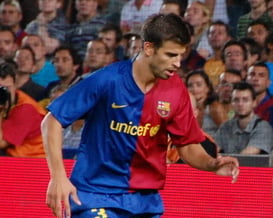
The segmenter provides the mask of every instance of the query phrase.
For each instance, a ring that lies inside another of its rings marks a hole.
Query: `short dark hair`
[[[211,26],[215,25],[224,26],[227,34],[228,36],[232,37],[232,32],[230,26],[224,22],[220,20],[215,20],[217,21],[211,22],[211,24],[209,26],[207,33],[209,33],[209,30]]]
[[[251,93],[252,99],[255,100],[256,98],[256,94],[254,89],[252,85],[244,81],[240,81],[242,82],[235,83],[233,87],[233,91],[236,90],[242,91],[249,90]]]
[[[266,63],[263,61],[258,61],[256,62],[249,67],[262,67],[266,69],[268,74],[268,77],[270,77],[270,70]]]
[[[5,62],[0,63],[0,78],[4,79],[8,77],[8,76],[12,77],[12,78],[15,83],[16,73],[15,65],[14,65],[11,63],[9,63],[5,61]]]
[[[256,55],[254,54],[258,55],[258,59],[262,58],[261,57],[261,52],[263,48],[252,38],[248,37],[244,37],[239,40],[239,41],[243,43],[246,47],[247,44],[249,47],[249,51],[251,55]]]
[[[243,52],[244,61],[245,59],[246,61],[248,57],[247,56],[247,50],[243,42],[240,41],[235,39],[232,39],[230,40],[223,46],[221,54],[222,61],[225,63],[225,53],[224,55],[226,48],[227,48],[234,45],[241,47],[241,48]]]
[[[270,31],[270,27],[268,23],[261,19],[256,19],[258,20],[254,20],[248,24],[248,28],[252,26],[259,25],[265,26],[263,27],[269,32]]]
[[[164,41],[172,41],[179,44],[184,45],[188,44],[190,41],[190,35],[187,27],[185,23],[181,18],[180,16],[170,13],[172,14],[165,14],[167,15],[159,14],[158,14],[151,16],[147,19],[142,27],[141,35],[144,42],[149,42],[153,43],[156,48],[160,48],[162,45]]]
[[[75,65],[79,65],[83,64],[80,62],[82,62],[80,58],[77,54],[72,48],[67,45],[62,45],[57,48],[55,50],[53,54],[53,58],[59,51],[64,51],[62,50],[68,51],[71,57],[72,57],[73,63]]]
[[[32,48],[28,45],[26,45],[19,47],[16,51],[16,52],[20,50],[28,50],[31,54],[33,63],[35,64],[36,60],[35,59],[35,54]]]
[[[110,31],[114,31],[116,35],[116,43],[120,42],[122,39],[122,32],[119,26],[116,25],[111,23],[106,23],[99,32],[101,33],[105,33]]]
[[[13,38],[13,42],[17,41],[16,40],[16,36],[14,32],[12,31],[11,27],[4,25],[0,25],[0,32],[10,32]]]
[[[184,3],[180,0],[163,0],[163,1],[162,5],[167,4],[175,4],[179,6],[179,15],[182,16],[183,16],[185,11],[185,6],[181,3]]]
[[[238,76],[242,79],[242,76],[240,71],[235,69],[227,69],[223,72],[226,73],[228,73]]]

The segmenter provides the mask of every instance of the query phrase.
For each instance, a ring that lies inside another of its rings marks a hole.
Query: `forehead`
[[[240,47],[242,46],[236,45],[231,45],[225,48],[225,52],[234,51],[242,51],[244,50]]]
[[[72,57],[71,56],[71,55],[69,51],[65,49],[61,50],[60,50],[56,52],[55,57],[60,56]]]
[[[248,72],[253,72],[262,73],[260,72],[268,73],[268,69],[266,67],[262,66],[251,66],[250,68],[249,66]]]
[[[212,24],[209,28],[209,32],[218,31],[222,31],[226,32],[226,27],[224,25],[218,24]]]
[[[16,52],[16,55],[22,54],[27,55],[32,55],[31,51],[28,49],[20,48],[22,49],[18,49]]]
[[[0,38],[5,39],[9,39],[13,40],[14,39],[14,35],[9,31],[0,31]]]
[[[26,36],[23,41],[24,42],[26,42],[30,44],[36,43],[37,45],[37,43],[42,45],[42,39],[41,41],[40,37],[36,36]]]
[[[15,5],[9,4],[4,4],[2,8],[1,6],[0,9],[1,11],[6,10],[11,10],[20,12],[20,11]]]
[[[106,49],[106,46],[103,42],[99,41],[93,41],[89,43],[88,44],[88,49],[93,48],[99,48]]]
[[[225,80],[229,82],[240,81],[241,79],[242,78],[238,75],[228,72],[224,72],[220,78],[221,80]]]
[[[267,30],[264,25],[260,24],[254,24],[256,25],[249,26],[248,30],[250,31],[261,30],[267,31]]]
[[[245,90],[240,90],[236,89],[232,91],[232,96],[233,98],[240,97],[248,97],[252,98],[252,96],[251,91],[247,89]]]

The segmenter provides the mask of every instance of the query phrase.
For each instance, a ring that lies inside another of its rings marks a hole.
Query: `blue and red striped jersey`
[[[149,92],[143,93],[134,81],[132,74],[132,61],[125,61],[115,63],[99,70],[72,87],[52,103],[48,108],[56,119],[65,127],[80,118],[85,118],[85,123],[76,163],[71,176],[72,183],[80,190],[84,192],[103,193],[126,193],[136,190],[150,189],[157,190],[163,188],[165,180],[167,143],[168,133],[171,137],[173,142],[177,146],[182,146],[192,143],[199,143],[205,139],[201,132],[192,112],[188,91],[179,76],[175,75],[166,80],[159,79]]]

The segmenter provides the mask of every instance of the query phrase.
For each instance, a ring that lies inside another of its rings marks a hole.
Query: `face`
[[[98,36],[98,38],[102,40],[107,46],[112,52],[116,47],[117,46],[116,41],[116,35],[115,31],[108,31],[106,32],[100,32]]]
[[[7,76],[5,79],[1,78],[0,79],[0,86],[6,87],[10,93],[12,102],[14,102],[15,98],[16,88],[15,83],[12,77],[11,76]]]
[[[178,4],[170,3],[166,3],[168,4],[163,4],[161,8],[160,9],[160,13],[163,14],[168,14],[172,13],[177,15],[180,16],[180,8]]]
[[[227,47],[224,52],[225,62],[226,68],[231,69],[239,70],[240,71],[244,69],[246,63],[244,59],[244,56],[243,51],[241,47],[237,45],[232,45],[228,47]]]
[[[247,82],[251,84],[252,85],[254,89],[256,94],[260,94],[266,92],[266,91],[270,84],[269,73],[267,69],[267,68],[259,66],[251,66],[248,70],[247,75],[247,79],[246,77]]]
[[[193,27],[200,26],[203,24],[208,22],[208,18],[205,15],[200,4],[194,2],[188,6],[186,10],[184,15],[184,19],[192,25]]]
[[[43,12],[46,13],[50,13],[55,12],[59,7],[60,9],[61,4],[59,0],[38,0],[39,9]]]
[[[180,67],[180,63],[184,54],[186,50],[186,46],[181,45],[171,41],[165,41],[160,48],[155,48],[152,43],[148,42],[144,42],[144,51],[149,60],[149,68],[155,78],[167,79],[171,76],[172,76],[177,72]]]
[[[19,12],[15,6],[6,4],[3,8],[0,13],[0,16],[1,24],[4,25],[8,26],[13,27],[19,24],[22,19],[22,15],[20,11]]]
[[[204,102],[207,97],[209,92],[209,88],[206,83],[203,77],[197,74],[198,75],[194,75],[189,78],[187,86],[190,93],[192,93],[195,98],[197,101],[198,102]]]
[[[272,0],[268,2],[267,6],[267,10],[268,14],[271,18],[273,21],[273,0]]]
[[[259,45],[263,46],[266,38],[267,37],[269,33],[263,25],[259,24],[252,26],[250,26],[247,30],[247,36],[254,39]]]
[[[222,103],[227,104],[231,103],[231,95],[233,87],[233,84],[241,81],[241,77],[231,73],[227,72],[223,72],[220,76],[219,79],[218,91],[219,101]]]
[[[33,60],[34,57],[33,57],[31,52],[27,49],[18,49],[15,54],[14,60],[17,64],[18,66],[18,70],[19,72],[28,73],[33,73],[34,71],[35,64]]]
[[[11,32],[7,31],[0,31],[0,57],[9,58],[13,56],[15,51],[17,47],[15,41],[14,42],[14,37]]]
[[[230,39],[226,30],[225,26],[221,25],[213,25],[209,27],[208,37],[209,43],[212,47],[212,48],[217,49],[221,49],[226,42]]]
[[[56,68],[57,75],[61,78],[67,78],[75,75],[76,67],[73,63],[73,59],[70,54],[68,50],[61,50],[57,52],[56,53],[53,60],[53,61]]]
[[[88,15],[92,14],[96,13],[98,5],[98,4],[97,0],[76,0],[76,8],[78,12],[79,15],[84,16],[90,16]]]
[[[35,60],[38,61],[45,57],[46,51],[45,47],[41,40],[38,36],[27,36],[23,38],[22,45],[25,46],[25,45],[30,46],[33,51],[35,55]]]
[[[140,39],[134,39],[136,40],[132,40],[130,43],[130,45],[128,49],[128,54],[130,58],[133,58],[134,57],[141,51],[142,47],[142,40]]]
[[[233,90],[232,95],[232,105],[236,115],[240,118],[244,118],[250,116],[253,112],[253,110],[255,107],[256,106],[255,101],[252,97],[251,92],[250,90]]]
[[[251,8],[255,9],[261,7],[263,5],[265,5],[265,0],[248,0],[249,3]]]
[[[101,42],[97,41],[92,41],[88,43],[85,60],[87,66],[92,69],[98,69],[104,66],[105,66],[107,59],[107,52],[105,44]]]

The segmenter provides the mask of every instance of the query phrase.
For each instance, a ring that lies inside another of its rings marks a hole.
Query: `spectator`
[[[219,78],[219,82],[217,88],[217,92],[219,103],[222,105],[223,109],[222,108],[223,114],[223,120],[227,121],[228,120],[234,117],[234,111],[231,104],[231,97],[232,91],[234,84],[239,82],[242,80],[241,76],[240,71],[229,69],[226,70],[220,74]]]
[[[185,79],[186,76],[190,71],[195,70],[202,68],[203,68],[204,65],[206,60],[194,49],[194,30],[192,26],[188,23],[186,22],[187,27],[191,37],[191,40],[187,47],[187,48],[183,56],[181,63],[180,71],[177,73],[179,73],[181,78],[184,79]]]
[[[122,8],[127,1],[128,0],[99,0],[98,10],[101,15],[103,18],[107,23],[111,23],[117,26],[121,25],[120,24],[120,20],[121,12]]]
[[[15,82],[16,87],[24,92],[37,101],[41,100],[44,94],[45,88],[39,85],[32,81],[31,76],[31,75],[34,71],[35,67],[35,55],[31,48],[28,46],[25,46],[18,48],[15,54],[14,60],[19,68],[16,71],[16,84]]]
[[[272,22],[273,20],[273,0],[266,0],[266,6],[268,14],[271,19]]]
[[[83,62],[88,42],[97,38],[98,37],[98,33],[105,24],[105,20],[99,14],[97,10],[98,4],[98,0],[75,0],[75,6],[77,11],[76,22],[72,23],[67,33],[66,40],[69,46],[72,50],[76,51],[82,62]]]
[[[238,21],[237,28],[237,39],[239,39],[246,36],[247,34],[247,30],[248,26],[252,21],[260,19],[267,23],[270,27],[270,29],[272,28],[272,24],[271,20],[266,11],[266,5],[265,1],[267,0],[258,0],[252,1],[254,0],[248,0],[248,1],[250,5],[250,12],[240,17]]]
[[[248,55],[247,50],[245,46],[242,42],[235,40],[232,39],[225,44],[222,50],[222,61],[224,62],[226,70],[227,69],[234,69],[241,72],[242,79],[244,80],[246,76],[247,61]]]
[[[17,48],[18,47],[16,43],[16,37],[12,30],[8,27],[6,26],[0,26],[0,59],[12,59]]]
[[[88,43],[84,63],[84,67],[83,65],[84,70],[83,74],[87,73],[91,73],[107,65],[108,61],[108,53],[109,53],[107,45],[101,40],[99,39],[95,40],[93,40]]]
[[[209,44],[207,36],[207,32],[209,25],[211,21],[211,13],[208,8],[205,4],[199,1],[195,1],[188,5],[184,15],[184,19],[192,25],[194,29],[194,40],[195,40],[193,48],[202,56],[206,59],[211,55],[212,51],[212,49]]]
[[[21,44],[22,38],[27,34],[21,26],[21,23],[23,16],[20,4],[18,1],[14,0],[5,0],[1,2],[0,7],[0,21],[1,25],[8,26],[9,26],[16,36],[16,42],[19,47]]]
[[[65,17],[60,9],[62,4],[62,0],[38,0],[38,3],[40,11],[36,19],[32,21],[26,26],[25,31],[29,34],[35,34],[40,35],[43,39],[45,46],[47,55],[51,55],[55,49],[65,42],[65,37],[66,31],[68,27],[68,24]]]
[[[204,66],[204,70],[209,77],[212,82],[214,87],[216,87],[218,83],[218,78],[221,73],[225,70],[225,66],[221,58],[222,48],[224,47],[225,43],[231,39],[231,33],[228,25],[221,21],[216,21],[212,23],[211,23],[208,29],[208,40],[211,47],[213,51],[210,58],[207,60]]]
[[[258,117],[254,112],[254,108],[256,107],[255,96],[255,92],[252,86],[246,82],[236,83],[232,92],[232,105],[234,109],[235,113],[235,117],[222,125],[217,132],[215,137],[217,144],[221,147],[221,152],[225,153],[244,154],[254,154],[271,153],[273,142],[273,130],[267,121],[265,121]]]
[[[261,47],[264,47],[265,43],[265,40],[267,36],[268,36],[270,32],[270,28],[267,23],[262,20],[258,20],[260,19],[253,21],[249,24],[249,25],[247,29],[247,36],[254,39]]]
[[[163,2],[162,4],[159,12],[163,14],[166,14],[173,13],[177,15],[182,17],[184,16],[185,8],[183,6],[182,2],[179,0],[163,0]]]
[[[44,97],[49,97],[49,93],[50,94],[52,89],[58,85],[66,86],[69,87],[73,85],[78,82],[81,78],[77,73],[78,68],[80,67],[80,60],[79,58],[73,50],[68,47],[64,46],[62,46],[57,49],[56,50],[53,55],[53,62],[56,69],[57,74],[59,78],[58,80],[50,82],[46,88],[46,96]]]
[[[265,51],[266,55],[265,60],[269,70],[270,74],[270,85],[268,89],[269,93],[273,96],[273,33],[270,33],[266,39],[265,42]]]
[[[238,40],[244,44],[246,49],[247,49],[247,68],[254,64],[256,62],[262,59],[263,46],[262,48],[254,39],[248,37],[244,37]]]
[[[22,157],[45,157],[42,140],[40,126],[43,118],[46,112],[33,99],[16,88],[15,84],[16,80],[15,78],[16,76],[14,68],[10,64],[6,63],[2,63],[0,66],[0,86],[2,86],[1,90],[2,94],[6,92],[10,93],[4,96],[8,99],[4,101],[3,95],[1,101],[2,101],[1,108],[1,116],[0,141],[0,149],[5,152],[7,156]]]
[[[129,59],[132,59],[136,58],[136,57],[142,49],[143,43],[143,42],[140,35],[136,35],[132,37],[131,38],[129,41],[128,55]]]
[[[46,57],[46,50],[44,42],[41,36],[30,34],[23,38],[22,45],[24,46],[26,45],[30,47],[33,51],[35,55],[35,68],[34,72],[31,76],[32,80],[36,83],[44,87],[46,87],[47,86],[49,82],[59,79],[56,73],[56,70],[54,66]]]
[[[120,46],[120,43],[122,39],[122,33],[119,27],[112,24],[107,24],[102,27],[98,34],[98,38],[100,39],[107,45],[109,53],[108,54],[108,64],[124,59],[124,50],[122,46]]]
[[[128,32],[139,33],[141,26],[146,19],[147,18],[151,15],[159,13],[160,9],[161,6],[163,1],[161,0],[130,0],[126,3],[125,3],[123,7],[121,12],[120,27],[123,33],[123,34]]]
[[[223,123],[226,119],[224,113],[222,105],[218,102],[217,97],[212,84],[207,74],[202,70],[196,70],[189,73],[186,77],[185,81],[189,91],[196,99],[199,112],[197,119],[202,129],[207,133],[213,137],[218,128],[219,125]]]
[[[271,95],[267,91],[269,86],[271,82],[269,76],[269,70],[267,66],[264,62],[257,62],[248,68],[247,76],[246,81],[253,86],[256,96],[256,101],[257,105],[254,110],[257,115],[263,119],[269,122],[269,123],[273,128],[273,99]]]
[[[200,2],[205,3],[207,7],[208,7],[211,12],[212,16],[212,21],[221,21],[227,24],[229,23],[229,18],[227,12],[227,7],[226,0],[199,0]],[[190,4],[197,0],[188,0],[188,4]]]

